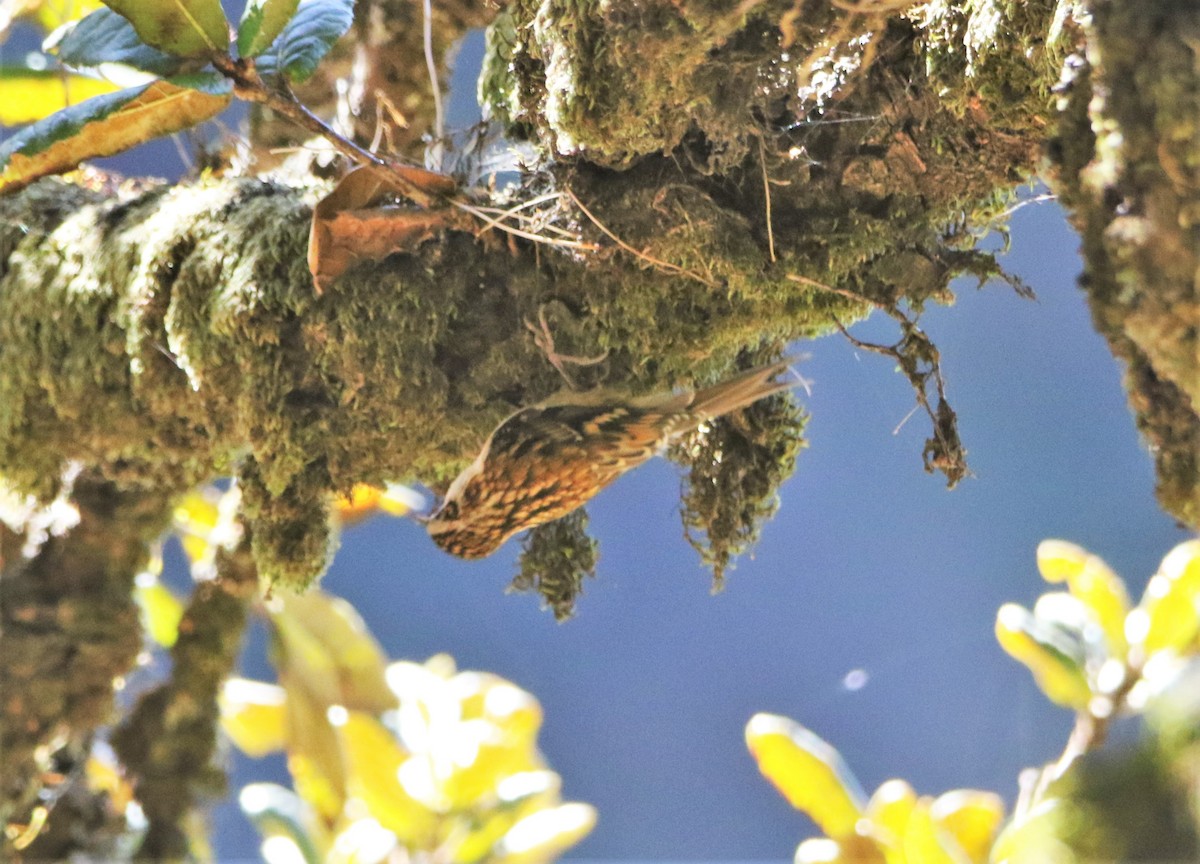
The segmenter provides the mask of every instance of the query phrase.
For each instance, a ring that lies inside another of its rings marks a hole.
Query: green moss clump
[[[514,4],[489,28],[488,55],[478,89],[485,107],[513,133],[536,136],[548,153],[562,156],[579,154],[598,164],[624,168],[646,154],[672,151],[692,129],[701,130],[711,145],[713,164],[736,164],[748,150],[755,114],[770,113],[787,100],[787,76],[761,76],[755,62],[765,45],[778,46],[778,33],[764,22],[782,13],[790,4],[775,2],[753,9],[753,19],[721,4],[654,2],[625,5],[563,0],[541,3],[529,1]]]
[[[598,554],[598,543],[587,534],[588,518],[585,508],[580,508],[555,521],[532,529],[523,540],[518,573],[511,582],[510,591],[535,591],[542,597],[544,605],[553,611],[557,620],[562,621],[573,616],[576,600],[582,592],[584,579],[594,577]]]
[[[1052,0],[1021,2],[1014,0],[970,0],[964,3],[941,0],[917,7],[913,19],[918,31],[918,41],[929,78],[940,87],[947,108],[962,116],[970,114],[986,118],[998,134],[1041,130],[1050,122],[1053,100],[1051,89],[1074,43],[1069,3]]]
[[[681,504],[685,536],[713,573],[713,592],[723,589],[725,575],[734,558],[753,548],[764,524],[773,517],[779,506],[778,488],[793,474],[799,451],[806,445],[802,433],[808,417],[791,398],[782,395],[760,401],[733,415],[728,415],[705,425],[686,441],[672,448],[671,458],[688,469]]]

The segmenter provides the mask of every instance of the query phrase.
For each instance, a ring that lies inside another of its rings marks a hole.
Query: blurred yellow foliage
[[[421,664],[403,661],[388,664],[358,614],[343,601],[315,590],[301,597],[277,597],[268,604],[274,635],[273,660],[279,672],[279,686],[245,681],[229,682],[222,697],[222,726],[238,746],[255,756],[281,746],[287,753],[295,790],[257,783],[243,791],[242,806],[264,835],[263,854],[266,861],[352,862],[370,864],[396,856],[457,864],[485,861],[509,864],[540,864],[553,859],[588,834],[596,820],[590,805],[561,802],[559,776],[549,770],[536,746],[542,711],[534,696],[494,674],[458,670],[450,657],[440,654]]]
[[[425,499],[419,492],[405,485],[390,483],[383,487],[358,482],[348,494],[335,496],[335,511],[344,526],[354,524],[380,512],[393,516],[402,517],[425,507]]]
[[[793,720],[775,715],[756,714],[746,726],[746,741],[762,772],[794,806],[806,813],[828,836],[803,841],[796,850],[795,864],[964,864],[984,864],[1004,816],[1004,806],[997,795],[975,790],[956,790],[935,798],[917,795],[905,781],[896,779],[885,782],[865,802],[858,783],[833,747]]]

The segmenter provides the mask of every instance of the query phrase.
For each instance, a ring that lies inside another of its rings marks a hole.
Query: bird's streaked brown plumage
[[[511,414],[492,432],[475,461],[453,481],[440,508],[427,520],[427,530],[440,548],[460,557],[473,559],[489,556],[515,533],[559,518],[579,507],[622,474],[648,460],[675,439],[694,430],[703,423],[795,386],[801,379],[780,382],[774,379],[790,365],[786,359],[732,376],[715,385],[695,391],[623,399],[602,391],[562,394]]]

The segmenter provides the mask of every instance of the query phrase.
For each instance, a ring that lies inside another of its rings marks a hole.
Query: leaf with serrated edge
[[[238,28],[237,42],[239,55],[243,57],[253,57],[263,52],[280,34],[296,13],[299,0],[249,0]]]
[[[0,85],[6,96],[0,103],[0,125],[14,126],[34,122],[70,106],[117,89],[117,85],[104,80],[46,70],[42,71],[8,67],[0,69]]]
[[[353,0],[301,0],[295,14],[280,34],[257,60],[257,67],[260,74],[266,77],[283,74],[294,83],[302,82],[312,75],[321,60],[353,23]]]
[[[142,40],[129,20],[108,8],[101,8],[72,26],[55,46],[58,57],[64,64],[76,68],[97,68],[110,63],[123,65],[159,76],[171,75],[178,71],[183,63],[182,59],[149,46]]]
[[[88,158],[112,155],[149,140],[194,126],[214,116],[227,106],[231,98],[231,90],[207,76],[191,76],[173,81],[165,80],[96,97],[24,128],[0,147],[0,191],[19,188],[40,177],[69,170]]]
[[[228,24],[219,0],[159,0],[153,3],[142,0],[104,0],[106,5],[129,20],[143,41],[153,47],[179,57],[201,57],[228,50]]]

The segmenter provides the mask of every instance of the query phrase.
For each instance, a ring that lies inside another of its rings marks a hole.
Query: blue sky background
[[[1094,331],[1077,281],[1079,245],[1056,205],[1045,203],[1021,208],[1012,219],[1013,247],[1003,263],[1038,291],[1037,302],[1024,301],[1005,288],[962,284],[955,307],[930,309],[921,322],[938,347],[974,475],[949,493],[940,477],[923,472],[920,454],[929,426],[920,413],[893,434],[912,406],[911,390],[885,358],[857,351],[839,336],[796,346],[814,390],[801,398],[811,414],[808,445],[754,556],[739,563],[722,595],[709,596],[709,576],[683,538],[678,514],[679,472],[661,459],[621,479],[589,507],[601,554],[598,577],[586,587],[577,618],[561,626],[528,595],[505,595],[519,544],[483,562],[464,562],[439,553],[415,523],[380,519],[350,529],[323,587],[352,601],[392,658],[421,659],[448,651],[461,667],[493,670],[535,693],[546,710],[542,749],[564,781],[564,797],[593,803],[601,815],[595,832],[571,854],[576,859],[667,860],[790,859],[797,841],[815,832],[759,775],[743,744],[743,725],[755,711],[783,712],[837,746],[868,792],[889,777],[905,777],[924,795],[959,787],[993,788],[1012,802],[1019,770],[1057,756],[1072,719],[1038,694],[1027,672],[1001,652],[991,634],[996,608],[1009,599],[1029,605],[1044,588],[1033,563],[1036,544],[1045,537],[1069,538],[1104,556],[1138,593],[1164,553],[1186,535],[1154,503],[1152,465],[1136,433],[1119,384],[1120,370]],[[231,799],[214,809],[215,847],[222,862],[256,858],[257,837]],[[475,36],[461,53],[449,121],[460,126],[473,122],[472,77],[480,40]],[[135,173],[179,174],[176,145],[161,141],[111,164]],[[253,780],[287,781],[281,758],[253,762],[233,756],[232,791]],[[270,678],[259,627],[248,645],[245,673]],[[868,320],[852,331],[861,339],[891,340],[891,324]],[[864,686],[846,687],[851,671]]]

